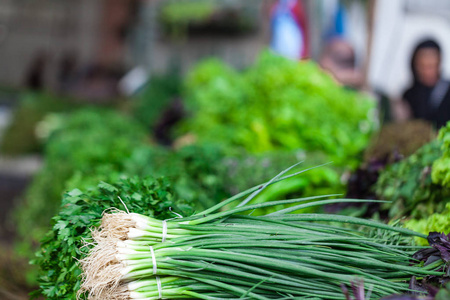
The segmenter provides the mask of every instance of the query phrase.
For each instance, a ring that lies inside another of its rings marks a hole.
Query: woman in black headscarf
[[[441,50],[439,45],[433,40],[427,40],[418,44],[413,53],[411,61],[411,68],[414,80],[412,85],[403,95],[403,99],[409,107],[411,118],[427,120],[438,128],[443,127],[450,118],[450,95],[449,91],[450,83],[442,79],[440,70],[441,56]]]

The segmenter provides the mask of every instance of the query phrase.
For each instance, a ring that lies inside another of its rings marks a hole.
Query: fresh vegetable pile
[[[130,119],[114,111],[94,109],[83,109],[70,116],[64,115],[63,122],[57,122],[60,127],[51,134],[45,148],[45,160],[42,169],[36,174],[24,197],[24,201],[15,209],[15,218],[19,235],[28,246],[39,241],[48,229],[51,217],[56,213],[61,201],[61,197],[65,190],[73,189],[65,183],[76,174],[86,179],[93,177],[100,180],[95,180],[94,187],[101,180],[106,180],[95,176],[99,173],[109,174],[122,168],[123,160],[131,154],[134,148],[144,143],[146,138],[145,131]]]
[[[392,201],[392,203],[385,203],[383,209],[388,210],[390,218],[398,218],[406,216],[411,216],[415,218],[427,217],[437,211],[441,211],[445,206],[445,202],[450,201],[448,190],[444,189],[439,185],[432,182],[431,175],[431,167],[434,161],[440,157],[441,153],[439,141],[435,140],[419,149],[418,151],[409,157],[395,164],[388,166],[381,174],[375,186],[375,190],[379,198]]]
[[[88,228],[91,221],[100,218],[102,211],[110,206],[123,207],[116,196],[120,194],[123,201],[131,201],[136,204],[132,211],[150,215],[156,204],[146,193],[156,190],[163,196],[170,180],[170,197],[159,202],[168,213],[168,207],[186,206],[202,209],[212,206],[239,190],[270,179],[269,174],[294,163],[305,156],[301,153],[290,152],[267,155],[254,155],[242,154],[230,158],[218,147],[193,145],[174,151],[139,143],[139,139],[127,141],[127,135],[116,130],[112,122],[122,127],[133,126],[133,122],[114,113],[86,112],[80,111],[48,127],[58,127],[50,136],[47,149],[55,149],[45,163],[54,168],[45,168],[35,179],[27,195],[27,205],[21,207],[19,216],[23,230],[21,242],[27,247],[28,252],[33,251],[29,246],[31,241],[44,240],[34,265],[40,265],[41,271],[39,280],[42,294],[51,299],[73,298],[79,284],[79,270],[75,263],[84,252],[78,249],[82,239],[89,233]],[[265,193],[259,195],[254,201],[262,202],[271,199],[281,199],[288,194],[293,195],[300,190],[330,194],[331,188],[319,190],[321,176],[315,175],[318,169],[309,171],[309,177],[292,177],[268,187]],[[148,187],[144,181],[134,180],[130,181],[125,178],[136,176],[143,178],[149,175],[166,177],[164,187]],[[61,205],[61,196],[65,190],[71,190],[76,188],[84,192],[72,192],[64,196],[61,209],[50,225],[50,215],[56,213],[51,211],[51,207]],[[102,138],[96,138],[96,142],[89,137],[98,137],[98,126],[101,122],[103,125]],[[108,149],[114,146],[123,153],[115,152],[114,160]],[[111,139],[111,132],[115,133],[115,144],[107,144],[105,139]],[[155,212],[155,216],[165,217],[163,212],[158,208]],[[93,141],[82,147],[77,146],[85,140]],[[106,184],[97,185],[101,181],[114,183],[112,187]],[[320,156],[310,162],[320,162]],[[63,160],[59,153],[67,153]],[[72,147],[77,147],[75,151],[68,151]],[[290,179],[296,184],[293,189]],[[67,223],[64,227],[57,223]],[[182,209],[184,214],[190,210]],[[50,227],[45,239],[44,234]],[[118,191],[112,194],[111,189]],[[142,132],[135,129],[134,133]],[[97,133],[90,133],[94,129]]]
[[[252,199],[271,183],[284,179],[283,172],[262,186],[257,186],[204,211],[184,218],[179,215],[163,221],[140,214],[116,211],[104,214],[100,228],[92,232],[93,241],[86,245],[91,248],[88,256],[81,261],[83,269],[83,280],[79,296],[87,296],[91,299],[173,299],[181,298],[222,299],[250,298],[255,299],[289,299],[294,297],[328,299],[343,299],[340,283],[348,284],[356,278],[363,278],[365,283],[371,286],[372,296],[379,298],[390,294],[409,291],[408,280],[413,276],[443,276],[443,260],[439,258],[424,266],[420,264],[420,259],[411,259],[415,250],[426,248],[409,246],[400,242],[414,236],[425,236],[409,230],[362,219],[336,215],[316,214],[289,214],[294,210],[310,206],[339,202],[344,199],[318,200],[312,203],[304,201],[312,199],[295,199],[255,204],[251,204]],[[259,217],[251,216],[252,210],[285,203],[296,203],[295,207],[281,210]],[[321,221],[353,224],[376,229],[375,231],[359,230],[326,224]],[[362,200],[344,200],[357,202]]]
[[[422,147],[411,156],[397,163],[387,167],[381,174],[375,186],[375,190],[380,199],[392,200],[392,204],[384,204],[384,209],[389,209],[389,217],[394,218],[398,218],[407,216],[417,219],[427,218],[434,213],[440,213],[444,211],[446,204],[450,202],[450,191],[449,187],[445,185],[445,177],[448,176],[447,171],[450,171],[446,162],[447,152],[449,148],[448,140],[450,136],[449,126],[440,130],[438,139],[431,142]]]
[[[389,202],[381,204],[370,204],[368,208],[352,210],[359,213],[363,212],[365,216],[380,217],[386,221],[400,219],[404,222],[404,226],[421,233],[426,234],[433,232],[448,232],[450,227],[450,220],[448,216],[450,201],[450,189],[446,182],[449,170],[447,161],[449,154],[450,124],[440,130],[438,138],[425,145],[408,157],[395,163],[388,165],[383,169],[385,165],[380,166],[380,161],[369,164],[369,168],[358,173],[359,178],[364,180],[355,181],[351,178],[349,187],[350,195],[359,198],[363,195],[368,195],[367,199],[378,199],[389,200]],[[427,240],[422,238],[415,238],[417,243],[423,245],[429,244]]]
[[[35,176],[21,204],[16,210],[15,216],[21,245],[19,253],[32,251],[29,245],[37,243],[49,229],[50,219],[56,212],[61,203],[61,198],[64,192],[77,188],[84,190],[95,189],[100,181],[113,182],[125,176],[167,176],[174,185],[174,193],[201,209],[211,206],[231,195],[231,191],[242,186],[256,185],[259,180],[268,180],[267,170],[274,172],[298,161],[295,154],[286,154],[284,159],[274,163],[271,158],[251,159],[248,155],[237,156],[231,164],[223,165],[226,155],[223,151],[216,147],[200,146],[191,146],[175,151],[166,148],[153,146],[149,144],[144,130],[136,122],[113,111],[81,110],[69,115],[66,114],[51,116],[40,126],[43,132],[49,133],[45,151],[45,162],[43,168]],[[252,166],[244,161],[264,161],[265,164],[258,167],[253,177],[236,176],[232,171],[237,169],[235,163],[240,171]]]
[[[346,190],[341,175],[346,170],[355,168],[362,159],[362,151],[367,145],[376,125],[374,114],[375,103],[365,96],[341,87],[328,75],[322,71],[312,62],[294,62],[269,52],[263,52],[257,61],[245,71],[239,72],[226,65],[219,60],[211,59],[199,64],[188,76],[185,83],[185,103],[190,116],[178,126],[178,134],[190,133],[197,137],[197,143],[201,145],[212,144],[222,147],[227,155],[233,155],[242,151],[265,155],[281,152],[299,152],[305,154],[303,158],[311,166],[332,162],[330,165],[317,169],[311,177],[282,182],[275,190],[288,192],[275,199],[280,199],[289,193],[304,196],[313,196],[320,190],[326,193],[342,193]],[[321,157],[318,162],[310,157]],[[269,190],[267,198],[272,199]]]
[[[251,152],[264,152],[278,149],[289,150],[323,151],[330,159],[339,164],[345,162],[346,166],[354,167],[358,160],[358,156],[367,144],[375,125],[374,111],[375,103],[362,95],[344,88],[336,84],[331,77],[322,71],[312,62],[294,62],[264,51],[254,65],[244,72],[237,72],[217,60],[208,60],[198,65],[189,75],[186,81],[187,106],[192,115],[179,130],[196,134],[200,142],[210,142],[236,148],[241,147]]]
[[[423,184],[410,189],[414,191],[414,198],[415,207],[411,215],[412,217],[405,222],[405,226],[420,232],[426,233],[435,231],[440,232],[448,232],[450,227],[450,186],[449,182],[450,174],[449,162],[450,152],[450,123],[439,131],[438,139],[434,143],[434,156],[432,160],[427,161],[420,173],[420,179],[428,184]],[[417,243],[424,244],[427,242],[422,239],[417,239]],[[420,160],[413,163],[418,166]],[[415,173],[419,176],[419,169]]]
[[[111,111],[82,110],[70,116],[63,116],[60,128],[51,133],[46,146],[44,167],[35,178],[25,197],[25,201],[17,211],[20,236],[32,236],[31,240],[35,242],[41,238],[47,227],[48,221],[59,205],[62,192],[76,187],[85,189],[95,186],[101,180],[116,180],[125,174],[143,176],[154,174],[176,177],[176,190],[186,198],[198,199],[204,207],[213,205],[212,201],[226,198],[230,193],[256,183],[255,180],[267,180],[267,172],[263,167],[254,180],[249,176],[240,181],[227,178],[232,166],[226,170],[221,167],[222,157],[236,157],[237,165],[242,166],[246,160],[246,155],[231,146],[240,145],[251,151],[282,150],[280,156],[285,156],[284,152],[306,152],[305,158],[314,164],[333,161],[333,166],[315,170],[308,179],[289,179],[259,199],[281,199],[288,194],[308,196],[318,192],[333,193],[343,192],[343,184],[340,179],[340,169],[358,160],[356,156],[367,139],[373,124],[367,116],[373,105],[356,94],[338,87],[328,76],[318,71],[312,63],[295,64],[266,52],[254,67],[244,73],[240,74],[222,65],[212,63],[201,66],[188,78],[189,107],[198,105],[200,109],[195,121],[188,121],[187,128],[202,128],[193,131],[208,140],[217,142],[214,147],[220,147],[220,158],[215,152],[202,162],[194,150],[182,150],[174,154],[165,155],[167,165],[159,165],[155,158],[166,150],[146,150],[151,147],[145,142],[145,130],[134,121]],[[143,99],[154,102],[156,98],[167,98],[178,90],[178,83],[155,78]],[[262,147],[267,143],[260,139],[262,132],[249,130],[245,124],[253,124],[261,119],[270,137],[270,147]],[[335,111],[336,106],[341,108],[330,120],[319,120],[311,116],[314,109]],[[273,68],[280,77],[277,85],[271,86],[268,80],[261,87],[256,73],[270,77]],[[279,115],[275,112],[267,113],[279,106],[275,90],[283,90],[288,86],[292,93],[283,96],[280,108],[284,113]],[[149,126],[154,126],[154,118],[145,119],[143,114],[137,114],[139,120]],[[347,121],[346,126],[333,126],[336,117]],[[295,143],[289,142],[287,137],[278,139],[286,134],[295,137]],[[295,162],[291,161],[283,165],[270,167],[276,170]],[[200,149],[207,149],[201,153],[209,153],[208,147],[200,143]],[[359,126],[367,129],[364,134],[359,132]],[[262,162],[266,159],[261,155],[255,159]],[[344,113],[344,107],[354,107]],[[167,83],[159,90],[154,87]],[[325,141],[323,136],[329,136],[331,140]],[[326,127],[332,131],[321,131]],[[333,90],[333,97],[327,96]],[[223,143],[231,147],[221,147]],[[150,106],[141,101],[144,107]],[[311,155],[320,159],[311,159]]]

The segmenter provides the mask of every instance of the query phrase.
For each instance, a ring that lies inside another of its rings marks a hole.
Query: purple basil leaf
[[[357,280],[359,281],[351,282],[351,284],[352,290],[355,297],[355,300],[363,300],[365,299],[364,290],[364,284],[362,280]]]
[[[413,254],[413,259],[421,261],[425,261],[431,256],[440,254],[439,253],[439,251],[433,248],[425,248],[427,249],[422,249]]]
[[[439,250],[440,254],[442,259],[446,262],[450,261],[450,249],[442,245],[436,244],[435,244],[432,246]]]

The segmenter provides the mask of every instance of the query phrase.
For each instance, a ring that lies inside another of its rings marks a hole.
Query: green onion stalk
[[[119,211],[111,211],[104,214],[101,226],[92,232],[93,241],[89,255],[82,261],[83,281],[79,294],[92,299],[136,299],[140,300],[197,298],[202,299],[345,299],[339,285],[362,279],[374,298],[410,291],[408,283],[411,277],[421,278],[430,275],[441,276],[443,261],[439,260],[425,267],[412,260],[412,253],[425,247],[414,246],[410,243],[394,243],[399,238],[410,241],[415,237],[426,237],[410,230],[369,220],[339,215],[321,214],[297,214],[293,212],[307,207],[345,201],[350,202],[361,202],[367,200],[345,199],[326,199],[322,196],[251,204],[251,200],[267,186],[285,178],[284,171],[270,181],[233,197],[193,216],[162,221],[138,214]],[[274,206],[280,204],[290,204],[294,206],[261,216],[252,216],[251,212],[259,208]],[[375,229],[385,234],[370,236],[370,229]],[[338,223],[358,225],[339,227]]]

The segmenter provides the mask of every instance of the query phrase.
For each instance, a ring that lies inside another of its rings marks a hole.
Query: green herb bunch
[[[382,209],[387,210],[390,218],[400,218],[405,216],[409,216],[416,219],[427,218],[434,213],[443,211],[446,203],[450,201],[450,190],[445,188],[433,182],[431,177],[432,167],[433,163],[441,156],[441,141],[435,140],[419,149],[418,151],[409,157],[399,162],[389,166],[382,172],[375,186],[375,190],[378,198],[388,200],[393,202],[383,204]]]
[[[64,195],[59,213],[52,220],[52,228],[42,241],[41,246],[33,263],[41,268],[39,280],[40,288],[34,295],[43,295],[48,299],[75,299],[80,286],[81,278],[81,271],[77,261],[86,256],[91,247],[82,247],[84,242],[89,242],[91,226],[98,226],[104,211],[113,207],[140,213],[162,219],[166,219],[175,217],[171,210],[175,211],[184,215],[189,215],[193,213],[192,205],[184,200],[175,198],[171,187],[167,179],[161,178],[156,179],[149,177],[144,179],[132,178],[124,178],[110,184],[106,183],[101,183],[94,189],[83,191],[76,189]]]
[[[449,170],[448,162],[450,142],[450,124],[439,131],[438,138],[421,148],[409,157],[397,163],[388,166],[381,174],[375,186],[375,190],[379,198],[393,201],[389,203],[382,204],[382,209],[389,210],[389,218],[398,218],[407,217],[404,225],[418,232],[426,234],[433,232],[441,232],[448,233],[450,226],[450,220],[448,217],[448,213],[450,202],[450,186],[446,184]],[[427,240],[416,238],[417,243],[423,245],[427,244]]]
[[[76,173],[83,177],[88,178],[99,173],[108,174],[121,169],[124,159],[131,155],[134,148],[145,143],[146,135],[144,130],[137,124],[130,119],[116,112],[108,110],[83,109],[69,115],[63,114],[64,122],[59,122],[61,126],[50,135],[45,147],[45,158],[43,167],[35,176],[24,197],[24,201],[15,209],[15,218],[19,235],[22,241],[28,245],[38,242],[47,231],[51,217],[56,213],[61,201],[62,194],[67,190],[66,182]],[[100,180],[105,180],[100,176]]]
[[[202,209],[215,204],[219,201],[228,197],[229,193],[226,188],[228,183],[224,179],[223,174],[225,170],[221,163],[226,155],[219,147],[204,145],[206,146],[191,145],[178,150],[173,150],[162,147],[154,146],[150,147],[146,146],[135,149],[132,154],[124,163],[122,173],[127,175],[148,176],[164,176],[170,179],[173,184],[174,192],[179,195],[195,204],[197,208]],[[71,184],[74,189],[77,185],[75,182]]]

